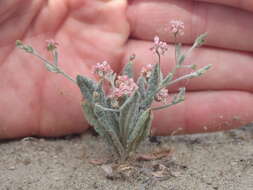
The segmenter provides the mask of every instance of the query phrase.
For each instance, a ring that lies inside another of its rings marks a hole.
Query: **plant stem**
[[[76,84],[77,83],[76,80],[71,77],[63,71],[64,70],[59,69],[59,74],[61,74],[65,77],[71,81]]]
[[[158,88],[157,93],[163,88],[167,86],[171,85],[180,81],[183,80],[190,78],[195,77],[197,76],[196,72],[194,72],[189,74],[188,74],[178,78],[172,81],[165,86],[163,85]]]
[[[35,50],[32,54],[43,61],[45,64],[48,64],[53,67],[57,70],[57,73],[61,74],[68,79],[76,84],[77,83],[76,80],[71,77],[57,66],[57,65],[51,63],[47,60],[41,56],[40,56]]]

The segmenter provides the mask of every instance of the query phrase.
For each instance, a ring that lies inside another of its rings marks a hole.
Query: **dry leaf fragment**
[[[88,162],[94,165],[102,165],[106,163],[107,163],[108,160],[98,160],[92,159],[94,160],[91,160]]]
[[[164,177],[165,175],[164,171],[158,171],[150,173],[155,177],[160,178]]]
[[[128,164],[122,164],[118,166],[117,170],[120,172],[133,169],[135,167],[133,167]]]
[[[152,174],[152,175],[157,178],[164,178],[168,177],[170,172],[169,171],[169,170],[165,165],[161,164],[157,164],[153,166],[155,171],[150,173]]]
[[[152,153],[139,155],[137,158],[138,161],[148,161],[155,160],[170,156],[172,153],[171,149],[165,149],[163,150],[157,151]]]

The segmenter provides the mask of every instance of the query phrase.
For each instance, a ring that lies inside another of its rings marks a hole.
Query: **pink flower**
[[[171,32],[176,36],[178,34],[182,36],[183,34],[184,36],[184,23],[182,21],[178,20],[173,20],[170,22],[171,28]]]
[[[47,46],[46,47],[48,51],[52,51],[52,50],[56,49],[59,44],[59,43],[55,41],[52,39],[48,40],[46,40]]]
[[[168,90],[165,88],[163,88],[156,94],[155,99],[157,102],[162,102],[163,104],[167,104],[168,103],[169,93],[168,95]]]
[[[159,37],[157,36],[155,36],[154,39],[154,45],[151,49],[151,51],[155,52],[153,53],[158,53],[162,55],[164,55],[164,54],[168,49],[168,44],[166,42],[160,41]]]
[[[138,88],[137,84],[134,82],[133,78],[128,78],[128,76],[126,75],[121,75],[123,76],[118,76],[116,81],[115,82],[115,87],[112,92],[111,97],[117,99],[123,96],[128,95],[132,95]]]
[[[152,70],[155,64],[149,64],[145,65],[141,70],[141,73],[144,77],[149,78],[151,75]]]
[[[97,74],[101,77],[103,77],[113,72],[110,66],[107,61],[103,61],[103,62],[98,63],[92,68],[92,72],[93,74]]]

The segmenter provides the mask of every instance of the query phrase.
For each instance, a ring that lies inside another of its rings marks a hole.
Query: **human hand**
[[[62,68],[73,77],[80,73],[91,77],[91,66],[97,62],[106,60],[112,64],[113,69],[119,71],[132,53],[137,54],[135,71],[139,71],[142,66],[154,61],[149,50],[154,36],[159,35],[164,41],[173,42],[173,37],[163,30],[170,20],[179,19],[185,22],[185,34],[180,40],[186,44],[191,44],[197,35],[207,31],[209,35],[207,43],[208,47],[199,48],[188,61],[196,64],[200,67],[212,63],[214,68],[202,77],[194,79],[187,83],[183,83],[189,91],[184,102],[166,110],[155,112],[155,118],[153,122],[153,133],[157,135],[167,135],[173,133],[192,133],[225,130],[243,125],[252,121],[253,116],[252,77],[253,70],[251,53],[253,46],[250,39],[253,28],[251,23],[253,6],[240,7],[234,4],[234,8],[213,3],[190,1],[154,1],[135,0],[127,2],[123,0],[104,1],[100,0],[76,0],[54,1],[30,0],[25,2],[2,0],[0,4],[0,29],[1,33],[0,42],[0,71],[2,78],[0,84],[0,122],[0,138],[11,138],[35,135],[42,136],[56,136],[85,131],[88,127],[83,117],[80,104],[81,96],[78,88],[60,76],[47,72],[39,61],[19,50],[14,47],[15,40],[20,39],[38,49],[45,46],[45,40],[53,38],[59,43],[60,63]],[[162,67],[167,73],[173,66],[173,51],[172,46],[170,53],[162,59]],[[172,88],[175,92],[178,85]],[[244,2],[250,5],[250,0]]]

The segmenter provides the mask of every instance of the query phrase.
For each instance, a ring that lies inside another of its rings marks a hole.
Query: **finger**
[[[235,0],[221,0],[223,1],[217,0],[198,0],[196,1],[205,2],[219,4],[226,5],[234,7],[239,8],[246,10],[253,11],[253,1],[251,0],[239,0],[241,1]]]
[[[213,65],[209,71],[199,78],[192,79],[185,83],[186,81],[168,89],[176,91],[179,86],[186,85],[187,90],[193,91],[202,90],[240,90],[253,92],[253,79],[252,75],[253,71],[253,55],[248,53],[230,51],[222,49],[218,50],[213,48],[198,48],[193,51],[192,55],[186,59],[184,64],[196,64],[198,69],[209,64]],[[126,50],[126,54],[123,62],[126,63],[129,56],[134,53],[138,56],[136,56],[135,64],[136,76],[139,75],[141,69],[144,65],[149,64],[156,62],[156,58],[149,49],[154,45],[150,42],[131,40],[128,44]],[[171,71],[175,67],[174,48],[173,46],[169,46],[169,49],[166,53],[161,59],[161,64],[162,70],[165,74]],[[181,76],[184,74],[192,72],[192,69],[179,69],[176,77]],[[183,51],[187,51],[184,48]]]
[[[57,76],[53,73],[48,73],[41,65],[41,68],[32,68],[28,66],[25,68],[31,72],[27,75],[21,72],[17,74],[13,74],[10,79],[4,80],[0,84],[1,94],[0,103],[1,107],[0,122],[1,120],[0,129],[0,139],[8,139],[19,138],[29,136],[34,136],[53,137],[79,133],[84,132],[89,127],[86,120],[85,120],[81,106],[81,98],[80,89],[75,85],[65,80],[61,76]],[[20,66],[16,66],[18,71],[25,69]],[[31,79],[35,76],[40,79],[40,81]]]
[[[9,139],[30,136],[45,136],[50,137],[78,133],[85,131],[88,127],[87,123],[84,118],[80,103],[81,96],[78,88],[72,84],[67,82],[60,77],[53,77],[52,72],[44,76],[49,80],[42,80],[38,83],[30,80],[28,75],[25,77],[21,74],[13,76],[7,83],[1,83],[1,87],[9,85],[14,85],[17,87],[7,91],[1,91],[1,98],[0,103],[2,111],[0,117],[1,124],[0,127],[0,139]],[[26,78],[22,84],[17,83],[18,78],[24,79]],[[28,89],[24,91],[21,91],[22,88]],[[38,84],[41,88],[35,88]]]
[[[0,43],[0,47],[5,46],[11,44],[13,44],[14,41],[18,39],[22,39],[27,31],[28,27],[32,28],[36,28],[34,24],[35,23],[31,24],[36,16],[40,10],[44,2],[40,0],[36,1],[29,0],[25,1],[21,1],[13,0],[15,1],[2,0],[4,1],[0,1],[0,28],[1,32]]]
[[[236,91],[212,91],[206,92],[191,92],[187,93],[185,101],[168,109],[159,110],[154,112],[154,119],[152,131],[153,135],[164,135],[175,134],[212,132],[214,131],[227,130],[239,127],[249,123],[253,122],[253,96],[251,93]]]
[[[173,36],[164,29],[169,26],[169,21],[177,19],[182,20],[185,24],[185,35],[179,40],[183,43],[192,43],[199,34],[206,32],[208,33],[208,39],[205,45],[235,50],[253,51],[252,35],[253,31],[253,27],[252,22],[253,14],[249,12],[225,6],[221,6],[214,4],[192,1],[180,1],[174,0],[168,1],[162,0],[154,1],[134,0],[129,6],[127,13],[131,29],[131,37],[141,40],[152,40],[155,35],[159,35],[164,40],[171,42],[173,41]]]

